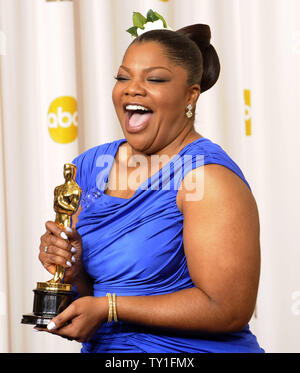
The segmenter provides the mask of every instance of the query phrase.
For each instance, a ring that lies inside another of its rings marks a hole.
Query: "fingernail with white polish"
[[[66,265],[69,267],[73,266],[72,265],[72,263],[68,261],[67,260]]]
[[[53,330],[56,326],[56,324],[52,321],[50,321],[47,326],[48,331],[49,330]]]
[[[74,264],[76,261],[76,259],[73,255],[71,259]]]
[[[60,235],[63,239],[68,239],[68,238],[65,232],[61,232]]]
[[[67,229],[65,230],[71,233],[73,232],[72,228],[68,227],[64,228]]]
[[[76,251],[76,248],[72,247],[71,249],[71,253],[76,253],[77,249]]]

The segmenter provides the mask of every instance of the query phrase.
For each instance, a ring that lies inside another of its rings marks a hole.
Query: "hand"
[[[108,308],[108,302],[106,297],[97,297],[87,296],[78,299],[75,301],[62,312],[50,321],[46,330],[44,329],[35,328],[35,329],[52,333],[71,340],[75,340],[79,342],[86,342],[90,340],[100,326],[107,320]]]
[[[51,221],[45,223],[46,229],[46,233],[41,236],[39,259],[47,271],[54,275],[57,264],[64,266],[66,268],[64,280],[71,283],[75,280],[75,278],[80,276],[84,270],[81,260],[82,246],[81,237],[75,228],[69,231],[65,229],[61,229],[57,224]],[[47,247],[47,252],[45,252],[45,247]]]

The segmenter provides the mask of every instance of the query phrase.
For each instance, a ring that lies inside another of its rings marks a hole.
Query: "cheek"
[[[178,82],[176,78],[174,80],[164,85],[161,85],[160,88],[157,93],[159,93],[162,99],[170,104],[170,103],[174,102],[174,105],[183,100],[186,94],[186,89],[185,85],[180,82]]]
[[[185,98],[182,93],[182,86],[181,88],[175,87],[170,88],[164,92],[160,92],[160,93],[156,98],[157,106],[159,107],[161,114],[165,117],[170,117],[175,118],[182,114],[183,113],[184,115],[184,108]]]
[[[117,108],[120,103],[120,89],[116,86],[118,85],[115,85],[112,91],[112,97],[113,103],[116,108],[117,110]]]

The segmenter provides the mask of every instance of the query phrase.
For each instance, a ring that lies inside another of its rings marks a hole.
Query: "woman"
[[[46,222],[46,232],[41,238],[39,258],[47,270],[53,274],[57,263],[66,266],[65,282],[72,282],[80,297],[48,325],[49,332],[82,342],[84,352],[263,352],[247,325],[254,310],[258,288],[260,265],[259,220],[257,207],[249,186],[240,169],[220,147],[194,130],[195,106],[200,94],[214,85],[218,78],[220,69],[218,57],[210,42],[210,28],[205,25],[193,25],[177,31],[157,30],[146,32],[135,39],[127,49],[117,75],[117,81],[113,91],[113,101],[125,138],[90,149],[73,160],[78,169],[76,179],[84,193],[76,227],[74,222],[72,232],[62,231],[52,222]],[[113,310],[107,293],[115,293],[116,297]],[[161,162],[159,170],[153,166],[158,157]],[[106,322],[113,314],[117,322]],[[133,183],[138,172],[139,182]],[[198,156],[203,162],[194,161]]]

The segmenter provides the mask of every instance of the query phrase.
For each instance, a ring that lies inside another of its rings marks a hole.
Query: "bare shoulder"
[[[220,203],[220,207],[227,205],[233,207],[233,204],[241,204],[246,207],[252,205],[255,210],[257,208],[255,199],[251,191],[242,179],[232,171],[226,167],[218,164],[209,164],[197,168],[187,173],[181,184],[177,194],[177,206],[182,213],[193,206],[202,206],[213,201]]]
[[[183,214],[184,218],[184,228],[185,232],[189,231],[194,236],[200,233],[200,232],[213,235],[217,234],[224,239],[232,240],[234,236],[240,238],[243,234],[245,239],[257,246],[259,235],[259,217],[257,205],[254,196],[243,180],[231,170],[224,166],[215,164],[210,164],[198,168],[191,171],[187,174],[182,183],[182,189],[178,191],[178,207]]]

